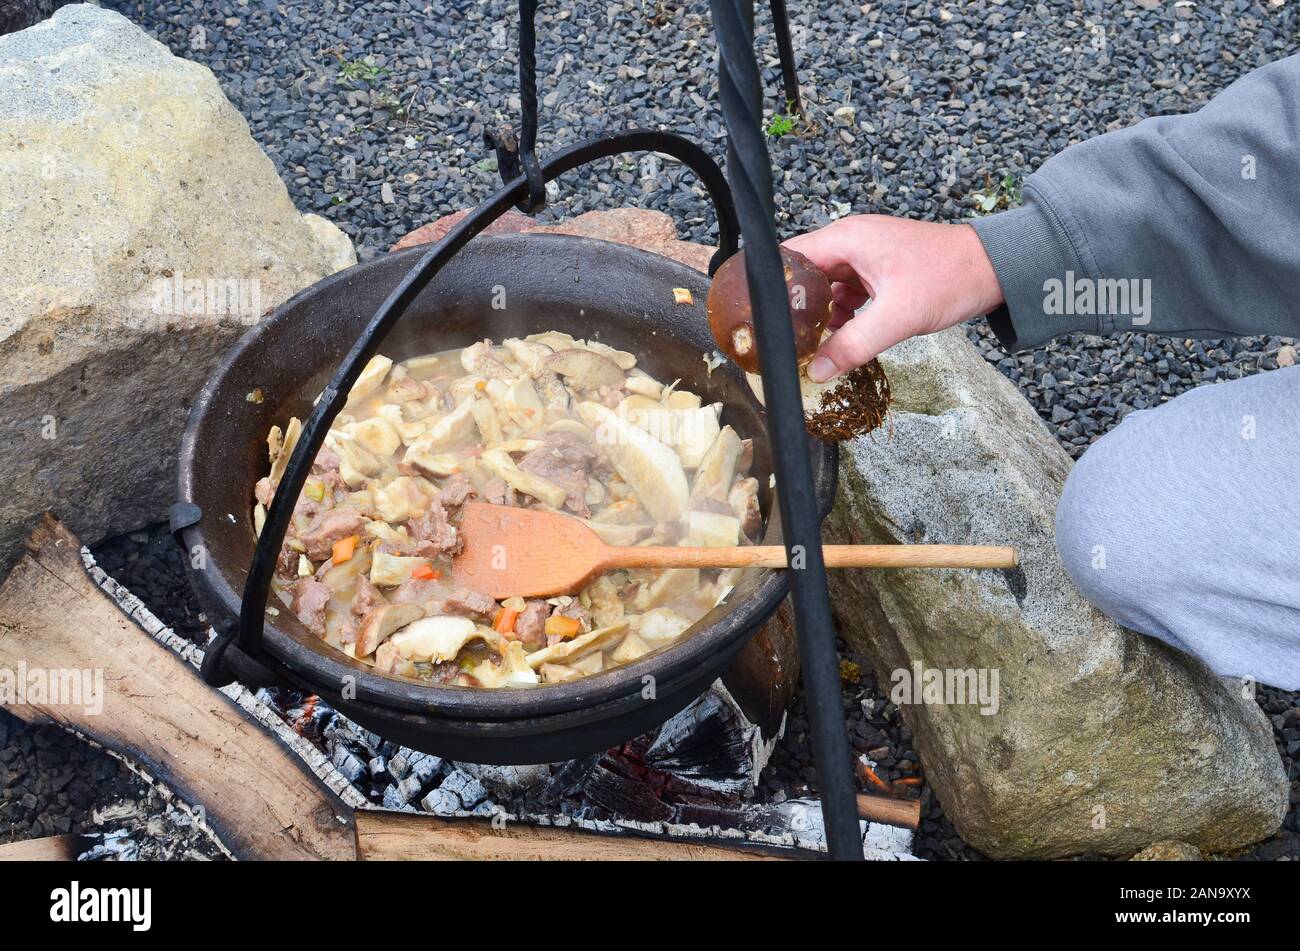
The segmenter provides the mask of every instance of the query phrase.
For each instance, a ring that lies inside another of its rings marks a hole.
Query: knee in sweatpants
[[[1135,497],[1158,493],[1158,487],[1133,485],[1140,449],[1129,436],[1130,431],[1120,426],[1092,445],[1075,465],[1068,478],[1057,509],[1055,528],[1057,549],[1068,575],[1086,599],[1109,616],[1127,626],[1137,626],[1139,619],[1159,610],[1158,599],[1170,592],[1177,569],[1171,562],[1172,549],[1158,519],[1150,516],[1160,510],[1159,499],[1148,497],[1136,504]]]

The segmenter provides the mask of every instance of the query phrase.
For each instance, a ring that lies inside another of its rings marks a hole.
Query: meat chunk
[[[298,558],[299,553],[286,544],[282,548],[278,557],[275,570],[276,575],[283,578],[297,578]]]
[[[731,489],[728,495],[728,502],[733,514],[741,521],[742,541],[751,543],[758,538],[762,531],[762,515],[758,497],[758,483],[755,478],[749,477],[737,482]]]
[[[296,521],[299,517],[310,520],[315,519],[329,507],[322,502],[318,502],[303,494],[296,501],[293,514]]]
[[[444,480],[441,486],[438,501],[447,509],[454,509],[462,505],[471,494],[476,494],[471,480],[462,473],[456,473]]]
[[[254,493],[255,499],[263,505],[269,508],[273,500],[276,487],[272,482],[269,476],[260,478],[255,485]]]
[[[553,612],[554,616],[573,618],[579,621],[584,631],[591,630],[591,614],[578,600],[574,599],[563,605],[556,607]]]
[[[518,497],[514,488],[510,486],[501,478],[494,478],[484,486],[484,499],[492,504],[514,506],[518,504]]]
[[[426,604],[439,596],[441,590],[438,582],[433,579],[423,579],[411,578],[396,587],[390,594],[390,602],[394,604],[416,603],[421,604]],[[430,615],[442,613],[442,610],[430,610]]]
[[[358,576],[355,592],[351,604],[351,612],[358,617],[363,617],[377,606],[385,603],[384,597],[365,574]]]
[[[551,616],[572,618],[579,622],[581,632],[586,632],[592,629],[591,614],[578,600],[574,599],[565,604],[557,607],[551,612]],[[547,640],[547,646],[551,646],[565,639],[559,635],[548,635]]]
[[[449,523],[447,513],[439,499],[434,498],[425,513],[408,521],[408,530],[415,542],[426,543],[432,549],[434,554],[455,554],[460,550],[461,541],[457,530]],[[420,551],[421,556],[432,557],[428,552]]]
[[[321,514],[298,538],[306,546],[306,553],[311,560],[318,561],[330,556],[335,542],[354,534],[360,533],[367,520],[357,511],[349,509],[337,509]]]
[[[464,588],[460,588],[453,592],[444,603],[444,613],[473,618],[477,617],[486,620],[490,620],[497,610],[497,604],[491,597]]]
[[[338,472],[341,460],[337,453],[327,446],[322,446],[313,462],[312,471],[322,475],[330,471]]]
[[[539,647],[545,644],[545,622],[550,612],[550,607],[547,602],[540,600],[526,601],[526,607],[520,614],[516,621],[514,631],[526,647]]]
[[[296,617],[306,626],[319,636],[325,634],[325,612],[333,593],[327,585],[312,578],[302,578],[294,584],[291,607]]]
[[[557,431],[547,434],[542,445],[526,454],[519,463],[520,468],[546,479],[566,490],[565,508],[583,517],[591,515],[585,498],[590,470],[597,457],[597,451],[591,440],[577,433],[566,431]]]

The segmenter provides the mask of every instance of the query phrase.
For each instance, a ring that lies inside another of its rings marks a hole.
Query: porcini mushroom
[[[745,268],[745,254],[743,250],[726,261],[716,272],[707,298],[706,309],[712,333],[721,351],[748,372],[759,373],[759,365],[753,314]],[[781,246],[780,252],[795,335],[796,359],[800,366],[810,361],[830,320],[833,300],[830,283],[822,272],[803,253]]]

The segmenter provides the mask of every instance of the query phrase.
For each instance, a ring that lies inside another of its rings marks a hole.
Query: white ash
[[[571,827],[614,833],[632,831],[662,836],[824,851],[820,808],[815,802],[793,800],[776,805],[751,802],[757,779],[770,748],[719,682],[705,694],[662,726],[655,738],[629,742],[644,745],[645,765],[738,803],[729,814],[735,825],[640,821],[606,813],[562,796],[598,764],[600,756],[557,764],[506,767],[459,763],[393,743],[357,725],[315,697],[305,698],[289,690],[262,689],[254,693],[235,683],[222,691],[285,743],[346,805],[460,817],[483,817],[542,826]],[[187,812],[168,804],[161,819],[143,808],[140,818],[113,824],[91,851],[98,858],[203,857],[220,846]],[[197,668],[203,651],[162,624],[140,600],[102,571],[85,548],[82,558],[96,583],[154,638]],[[871,858],[910,858],[911,833],[864,824],[864,854]]]
[[[86,846],[78,861],[151,861],[181,859],[204,861],[222,857],[209,835],[189,812],[163,800],[157,791],[151,790],[145,800],[122,800],[92,812],[92,822],[99,831],[85,833]]]

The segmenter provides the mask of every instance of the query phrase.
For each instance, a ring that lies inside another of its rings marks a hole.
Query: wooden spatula
[[[701,548],[677,546],[616,547],[607,544],[577,518],[548,512],[473,502],[464,504],[460,526],[463,548],[453,561],[454,582],[499,600],[508,597],[544,597],[575,593],[601,573],[618,568],[668,568],[787,567],[785,548],[777,546],[712,547]],[[878,568],[1013,568],[1019,563],[1014,549],[1007,547],[943,545],[824,545],[822,554],[827,568],[865,567]]]

